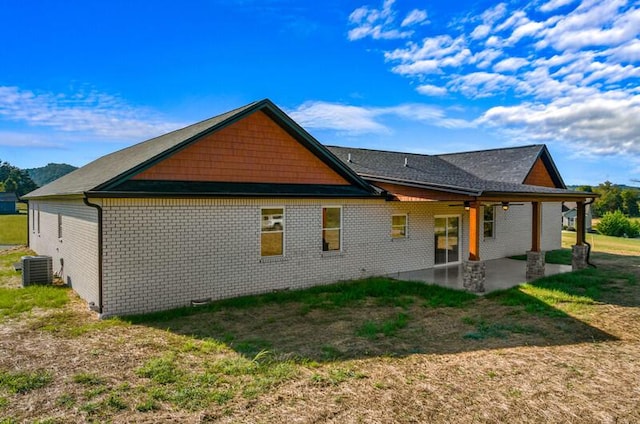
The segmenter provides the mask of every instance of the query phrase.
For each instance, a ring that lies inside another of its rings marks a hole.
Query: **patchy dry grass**
[[[64,301],[45,302],[36,298],[19,301],[26,291],[6,282],[16,275],[5,266],[25,251],[0,254],[0,284],[9,298],[32,306],[20,311],[11,306],[0,306],[5,321],[0,322],[0,422],[299,422],[304,423],[465,422],[640,422],[640,257],[594,253],[593,259],[600,268],[546,278],[535,283],[481,297],[420,284],[373,279],[298,292],[288,292],[223,301],[204,308],[185,309],[138,317],[99,321],[70,290],[56,288],[49,294],[53,300],[63,295]]]

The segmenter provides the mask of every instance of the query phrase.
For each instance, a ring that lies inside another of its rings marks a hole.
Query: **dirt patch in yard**
[[[584,276],[593,280],[599,290],[580,292],[582,286],[568,287],[565,294],[541,288],[503,296],[480,298],[454,306],[432,306],[419,295],[407,294],[395,299],[368,296],[341,306],[325,303],[311,304],[302,300],[258,303],[254,306],[228,307],[180,317],[164,317],[135,325],[123,320],[98,320],[70,290],[68,303],[58,308],[37,308],[0,322],[0,418],[12,422],[121,422],[322,423],[578,422],[583,423],[640,422],[640,285],[637,278],[640,259],[610,255],[593,255],[600,271]]]

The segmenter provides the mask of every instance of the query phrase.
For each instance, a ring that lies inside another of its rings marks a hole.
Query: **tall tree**
[[[620,189],[609,181],[603,182],[593,191],[601,196],[593,203],[593,212],[595,216],[602,217],[607,212],[614,212],[622,209],[622,198],[620,193]]]
[[[6,162],[0,161],[0,182],[4,187],[4,191],[11,192],[15,192],[19,197],[34,190],[38,187],[29,176],[27,172],[20,169]]]
[[[640,212],[638,204],[639,198],[638,192],[634,190],[630,189],[626,189],[621,192],[622,206],[622,211],[627,215],[633,217],[640,216]]]

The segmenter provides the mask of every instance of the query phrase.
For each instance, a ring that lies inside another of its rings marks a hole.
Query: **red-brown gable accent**
[[[557,188],[553,181],[546,166],[544,164],[540,157],[538,158],[535,163],[526,179],[525,178],[524,184],[554,188]]]
[[[319,159],[260,110],[243,119],[198,140],[191,145],[167,158],[137,175],[132,179],[141,180],[196,181],[221,182],[271,183],[350,185],[347,181]]]
[[[464,195],[442,192],[414,187],[410,187],[388,183],[374,182],[375,185],[391,194],[401,201],[436,201],[440,200],[451,201],[462,200],[460,201],[469,200],[469,197]]]

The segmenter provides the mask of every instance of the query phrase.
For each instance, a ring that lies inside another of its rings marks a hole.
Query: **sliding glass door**
[[[456,263],[460,261],[460,250],[459,246],[460,232],[460,216],[437,216],[435,219],[435,265],[441,265],[451,263]]]

